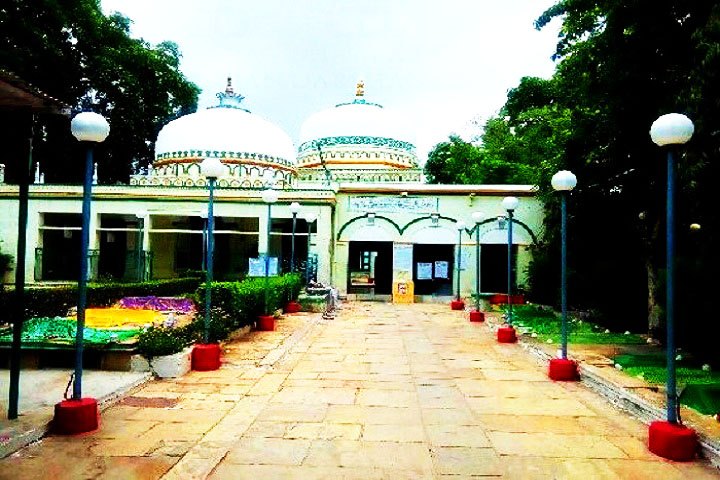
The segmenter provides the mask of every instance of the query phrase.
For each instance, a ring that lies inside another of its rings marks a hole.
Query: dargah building
[[[412,282],[417,301],[454,295],[459,271],[462,296],[475,292],[476,240],[479,233],[481,292],[505,292],[507,287],[507,222],[500,202],[506,195],[519,198],[513,225],[513,265],[519,287],[525,282],[525,271],[542,222],[542,205],[529,185],[438,185],[425,183],[415,147],[415,134],[407,120],[365,97],[363,83],[358,84],[356,94],[309,117],[303,124],[297,147],[282,129],[248,109],[229,81],[226,90],[218,95],[218,105],[170,121],[158,134],[154,162],[147,173],[131,177],[129,185],[94,185],[90,229],[90,277],[95,280],[129,281],[180,277],[203,269],[209,189],[199,166],[205,158],[216,157],[225,169],[217,179],[214,194],[215,241],[214,278],[231,280],[258,273],[253,267],[266,252],[277,259],[277,271],[291,271],[293,219],[292,202],[300,204],[295,220],[295,269],[323,283],[332,285],[351,298],[390,298],[394,284]],[[82,185],[51,185],[38,182],[30,186],[26,271],[28,283],[77,281],[79,266]],[[15,253],[18,216],[18,186],[5,183],[0,173],[0,236],[3,252]],[[268,208],[261,194],[267,188],[277,189],[280,198]],[[478,224],[471,214],[479,211],[485,215]],[[8,283],[15,275],[9,271],[4,280]]]

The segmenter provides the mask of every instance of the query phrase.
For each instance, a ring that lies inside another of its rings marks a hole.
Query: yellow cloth
[[[164,317],[161,313],[150,310],[120,309],[116,308],[91,308],[86,310],[85,319],[85,326],[92,328],[107,328],[133,326],[142,326],[162,322]]]

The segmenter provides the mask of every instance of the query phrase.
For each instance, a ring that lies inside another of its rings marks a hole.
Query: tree
[[[707,160],[718,153],[720,126],[718,80],[720,27],[717,2],[668,0],[653,2],[646,0],[606,0],[598,3],[581,0],[561,0],[536,20],[539,29],[556,17],[563,21],[555,57],[558,63],[553,80],[557,82],[556,98],[570,113],[572,132],[566,143],[562,166],[575,172],[580,180],[572,204],[584,214],[574,219],[573,257],[578,271],[585,273],[576,277],[576,301],[609,311],[621,309],[631,318],[647,307],[648,330],[655,335],[660,334],[660,309],[664,268],[663,244],[664,186],[662,152],[649,140],[648,127],[660,114],[675,111],[688,114],[696,123],[696,135],[686,149],[679,177],[678,225],[686,227],[694,219],[703,219],[703,240],[690,238],[688,228],[678,228],[679,266],[696,263],[687,261],[701,251],[708,252],[706,270],[718,265],[718,255],[709,247],[711,239],[717,239],[718,223],[711,210],[712,185],[709,179],[717,178],[718,169]],[[599,300],[598,285],[622,287],[624,298],[642,298],[644,289],[647,300],[643,306],[634,301],[615,303]],[[597,218],[612,218],[611,229],[599,233]],[[684,269],[686,283],[694,286],[688,269]],[[689,289],[681,291],[679,298],[688,298]]]
[[[480,176],[480,166],[481,158],[480,149],[476,146],[463,140],[458,135],[451,135],[448,141],[437,144],[430,152],[424,170],[428,182],[440,184],[469,184],[478,183]]]
[[[199,89],[185,78],[179,69],[180,54],[176,44],[167,41],[155,46],[129,36],[130,20],[119,14],[103,15],[98,0],[37,1],[9,0],[0,10],[0,68],[11,71],[48,94],[61,100],[75,108],[89,108],[106,116],[111,126],[111,135],[97,149],[100,180],[105,183],[126,182],[133,166],[147,166],[153,159],[154,141],[161,126],[178,116],[195,110]],[[34,138],[34,158],[41,162],[48,182],[77,182],[81,178],[82,164],[79,148],[69,132],[68,120],[63,118],[41,118],[38,122]],[[16,117],[3,120],[13,136],[27,137],[28,125],[17,125]],[[11,181],[15,175],[14,164],[8,165],[8,177]],[[23,146],[18,153],[21,159]]]

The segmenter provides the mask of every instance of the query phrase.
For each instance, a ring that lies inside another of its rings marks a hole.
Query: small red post
[[[579,374],[576,362],[570,359],[554,358],[550,360],[548,374],[549,378],[556,381],[575,381],[579,380]]]
[[[97,400],[93,398],[86,397],[84,398],[63,400],[55,405],[54,417],[51,429],[53,433],[61,435],[77,435],[96,431],[99,427],[99,414]]]
[[[651,452],[664,458],[676,461],[689,461],[695,458],[698,445],[697,435],[694,430],[679,424],[662,421],[655,421],[650,424],[649,433],[648,445]]]
[[[209,343],[207,344],[196,344],[193,348],[191,356],[191,368],[195,371],[206,371],[219,370],[221,363],[220,359],[221,353],[220,345],[217,343]]]

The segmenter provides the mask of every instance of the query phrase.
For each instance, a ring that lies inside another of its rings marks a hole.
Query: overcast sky
[[[555,68],[550,58],[554,51],[559,25],[557,21],[538,33],[533,27],[533,21],[556,0],[251,0],[101,0],[105,14],[117,10],[133,20],[131,34],[154,44],[168,39],[177,43],[183,55],[181,68],[185,75],[202,89],[199,105],[200,109],[215,104],[215,93],[224,89],[227,75],[232,77],[235,90],[245,96],[244,107],[282,127],[297,144],[301,123],[311,114],[353,98],[357,80],[365,80],[366,99],[403,113],[416,125],[418,154],[425,159],[428,149],[454,132],[469,138],[471,119],[487,119],[504,104],[507,90],[515,86],[523,75],[549,77]]]

